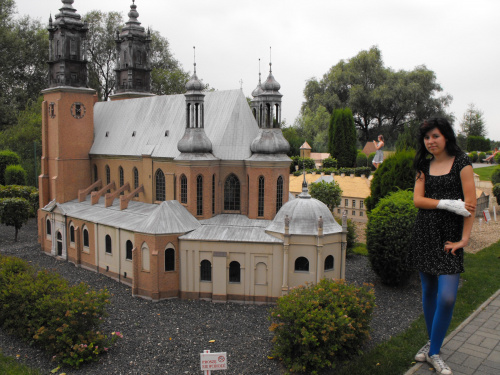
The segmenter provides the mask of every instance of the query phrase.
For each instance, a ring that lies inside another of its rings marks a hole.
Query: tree
[[[309,188],[310,194],[313,198],[317,199],[325,204],[331,211],[340,204],[342,193],[340,186],[334,181],[330,182],[323,181],[311,184]]]
[[[26,185],[27,175],[26,171],[24,169],[21,165],[9,165],[5,170],[4,176],[6,185],[17,185],[24,186]]]
[[[0,199],[0,222],[8,226],[15,226],[15,242],[17,242],[18,232],[24,224],[28,222],[30,208],[27,200],[23,198],[7,198],[3,199]]]
[[[31,100],[37,100],[41,90],[46,87],[48,72],[46,64],[48,57],[48,32],[41,23],[26,16],[19,19],[14,19],[15,2],[11,0],[0,0],[0,131],[15,124],[18,111],[25,109],[26,104]]]
[[[468,107],[462,118],[460,125],[461,131],[466,137],[473,136],[486,137],[487,134],[486,127],[483,117],[484,113],[480,110],[471,102]]]
[[[0,133],[0,149],[6,149],[14,151],[20,157],[20,161],[10,164],[21,164],[27,173],[27,184],[33,186],[37,186],[37,179],[40,172],[40,165],[39,158],[41,151],[41,127],[42,121],[41,108],[43,99],[40,95],[36,101],[30,100],[25,109],[19,112],[17,116],[17,124],[8,128]]]
[[[416,150],[418,146],[418,141],[417,143],[418,138],[419,124],[417,121],[412,121],[404,126],[403,130],[398,136],[396,143],[396,152],[407,150]]]
[[[121,29],[123,22],[122,15],[118,12],[105,12],[94,10],[84,15],[83,18],[88,24],[87,41],[87,54],[89,61],[88,66],[89,86],[97,90],[99,98],[104,101],[107,101],[109,96],[113,91],[115,87],[116,75],[114,69],[116,61],[116,49],[115,34],[117,30]]]
[[[4,185],[5,183],[4,174],[7,167],[7,166],[11,165],[15,165],[20,163],[20,159],[18,154],[14,152],[9,150],[3,150],[5,151],[0,151],[0,185]]]
[[[324,106],[320,106],[314,110],[307,109],[296,118],[294,126],[297,130],[298,135],[308,142],[314,152],[327,152],[328,148],[328,128],[330,119],[330,115]]]
[[[302,107],[302,114],[307,108],[313,111],[321,105],[332,115],[334,109],[347,107],[351,108],[356,126],[361,131],[361,138],[363,145],[370,137],[369,131],[374,128],[379,135],[382,127],[389,127],[388,134],[396,134],[402,131],[405,124],[412,120],[422,121],[432,115],[445,115],[445,109],[451,101],[451,96],[447,95],[436,97],[436,94],[442,91],[441,86],[437,83],[435,73],[422,65],[409,72],[402,70],[396,72],[389,68],[384,67],[381,52],[376,46],[367,51],[362,51],[352,58],[346,61],[342,60],[331,68],[319,81],[313,78],[308,81],[304,90],[305,101]]]
[[[339,167],[353,167],[356,161],[357,152],[356,145],[356,131],[353,116],[350,108],[335,110],[331,117],[330,124],[329,149],[331,156],[337,160]]]
[[[288,156],[300,156],[300,148],[304,142],[305,140],[303,137],[299,136],[297,129],[294,127],[286,127],[281,129],[284,137],[288,142],[290,145],[290,149],[288,153]]]

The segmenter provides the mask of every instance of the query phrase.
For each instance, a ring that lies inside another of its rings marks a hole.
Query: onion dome
[[[196,63],[194,66],[194,72],[185,86],[188,92],[193,91],[199,91],[201,92],[203,90],[204,86],[201,80],[197,77],[196,72]]]
[[[259,81],[257,86],[252,92],[252,96],[255,98],[262,94],[265,91],[262,88],[261,78],[261,74],[259,72]]]
[[[252,142],[251,147],[251,152],[259,154],[287,154],[290,148],[289,144],[283,135],[281,129],[277,128],[261,128],[258,135]]]
[[[264,83],[263,86],[263,90],[266,91],[277,92],[280,90],[281,86],[275,79],[272,73],[271,67],[272,65],[270,62],[270,69],[268,77]]]
[[[184,135],[178,143],[177,146],[178,150],[182,153],[196,153],[200,154],[205,153],[212,153],[212,144],[210,140],[206,134],[203,128],[186,128]]]
[[[323,227],[323,235],[338,233],[342,232],[342,227],[337,223],[332,214],[326,205],[320,201],[311,197],[308,192],[307,183],[304,179],[303,191],[296,199],[287,202],[279,211],[270,225],[266,229],[266,231],[285,234],[285,221],[287,221],[289,234],[312,235],[318,235],[319,222]]]

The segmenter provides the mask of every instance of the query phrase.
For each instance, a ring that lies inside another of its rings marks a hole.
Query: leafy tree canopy
[[[322,181],[315,183],[311,184],[309,188],[310,194],[313,198],[317,199],[327,205],[331,212],[332,210],[340,204],[342,193],[340,186],[334,181],[331,182]]]
[[[328,131],[330,119],[330,115],[326,108],[322,106],[320,106],[313,111],[307,108],[296,118],[294,126],[297,130],[297,134],[308,142],[311,147],[313,152],[328,152]]]
[[[468,137],[473,136],[486,137],[487,133],[486,129],[486,125],[483,117],[484,113],[480,110],[471,102],[468,107],[461,120],[460,125],[461,133]]]
[[[377,134],[384,133],[388,135],[401,132],[405,124],[412,120],[421,121],[432,115],[446,115],[445,110],[453,98],[449,95],[435,96],[443,90],[436,79],[435,73],[422,65],[411,71],[396,71],[384,66],[381,51],[375,46],[366,51],[362,51],[347,61],[341,60],[335,65],[319,80],[312,78],[307,82],[304,91],[305,102],[302,107],[303,115],[308,110],[315,112],[318,108],[323,107],[332,115],[334,109],[348,107],[352,110],[355,124],[361,133],[361,140],[363,144],[370,138],[369,131],[374,127]],[[387,132],[382,131],[386,126]]]

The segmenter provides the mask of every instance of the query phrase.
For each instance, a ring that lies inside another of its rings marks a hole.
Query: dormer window
[[[106,137],[110,136],[109,135],[109,131],[106,131],[105,136]]]

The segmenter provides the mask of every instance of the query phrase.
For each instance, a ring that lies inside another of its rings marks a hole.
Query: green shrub
[[[497,167],[496,167],[491,176],[491,180],[493,185],[500,183],[500,166],[499,166]]]
[[[385,285],[401,285],[409,279],[410,272],[405,265],[408,249],[412,247],[411,240],[412,231],[417,211],[418,211],[413,202],[413,193],[410,191],[401,191],[391,193],[380,200],[374,209],[368,214],[367,233],[367,247],[372,268]]]
[[[481,164],[483,162],[486,157],[486,153],[484,152],[480,152],[478,155],[478,160]]]
[[[5,170],[4,175],[5,184],[8,185],[26,185],[27,178],[27,174],[23,167],[20,165],[8,165]]]
[[[337,168],[337,161],[335,158],[329,157],[323,160],[323,168]]]
[[[377,153],[373,152],[368,155],[367,166],[368,166],[374,170],[376,169],[374,165],[373,166],[372,162],[376,154]]]
[[[317,370],[328,367],[333,368],[339,363],[359,353],[361,347],[369,338],[369,326],[374,306],[374,292],[366,287],[358,287],[346,284],[343,280],[335,281],[323,279],[318,284],[303,286],[290,290],[288,294],[279,298],[276,305],[272,310],[270,319],[272,323],[270,329],[274,333],[272,354],[281,360],[286,367],[292,372],[307,372],[307,374],[317,374]]]
[[[469,153],[469,157],[472,163],[476,163],[478,160],[478,153],[475,151],[473,151]]]
[[[496,154],[493,159],[494,159],[497,164],[500,164],[500,152]]]
[[[371,168],[369,167],[357,167],[359,168],[355,168],[355,176],[361,177],[359,176],[364,175],[366,175],[364,176],[369,177],[371,173]]]
[[[386,159],[375,172],[370,186],[371,194],[365,201],[366,206],[368,211],[372,210],[376,205],[380,199],[384,197],[389,193],[400,189],[405,190],[414,187],[415,179],[415,172],[413,168],[413,161],[415,154],[411,149],[410,151],[403,151],[395,153]]]
[[[45,271],[38,271],[31,267],[24,261],[11,257],[4,257],[0,255],[0,326],[8,332],[17,335],[23,339],[40,347],[50,353],[56,361],[78,368],[83,362],[99,360],[99,355],[104,354],[117,338],[122,337],[121,333],[113,333],[110,339],[98,329],[106,315],[105,308],[109,301],[109,293],[105,291],[95,291],[89,290],[88,286],[82,283],[76,286],[69,286],[66,280],[56,274]]]
[[[357,238],[356,229],[356,225],[351,219],[347,219],[347,240],[346,253],[347,255],[352,254],[352,251],[355,246]],[[338,217],[335,217],[335,219],[342,227],[342,218]]]
[[[500,183],[498,183],[493,186],[493,191],[492,191],[494,196],[496,197],[497,203],[498,204],[500,205]]]
[[[356,159],[356,166],[359,167],[367,167],[367,159],[368,161],[366,154],[359,150]]]
[[[486,137],[478,136],[469,136],[468,138],[467,136],[466,147],[467,151],[472,151],[476,150],[481,151],[485,151],[489,150],[491,146],[490,144],[490,140],[485,138]]]
[[[0,151],[0,185],[5,185],[4,173],[8,165],[17,165],[21,162],[20,158],[17,153],[14,152],[9,150],[2,150],[4,151]]]
[[[298,164],[299,168],[297,169],[301,170],[305,167],[307,169],[315,169],[316,167],[314,160],[310,158],[302,158],[298,156],[293,156],[292,158],[291,156],[292,162],[290,166],[290,172],[291,174],[296,171],[296,167]]]
[[[4,186],[0,185],[0,199],[5,198],[23,198],[27,200],[30,204],[30,217],[35,217],[38,209],[39,203],[39,193],[37,188],[29,186],[12,185]]]
[[[4,198],[0,200],[0,223],[4,224],[7,226],[15,226],[15,240],[17,243],[18,233],[19,229],[21,229],[23,225],[27,223],[30,213],[30,204],[26,199],[22,198]]]

